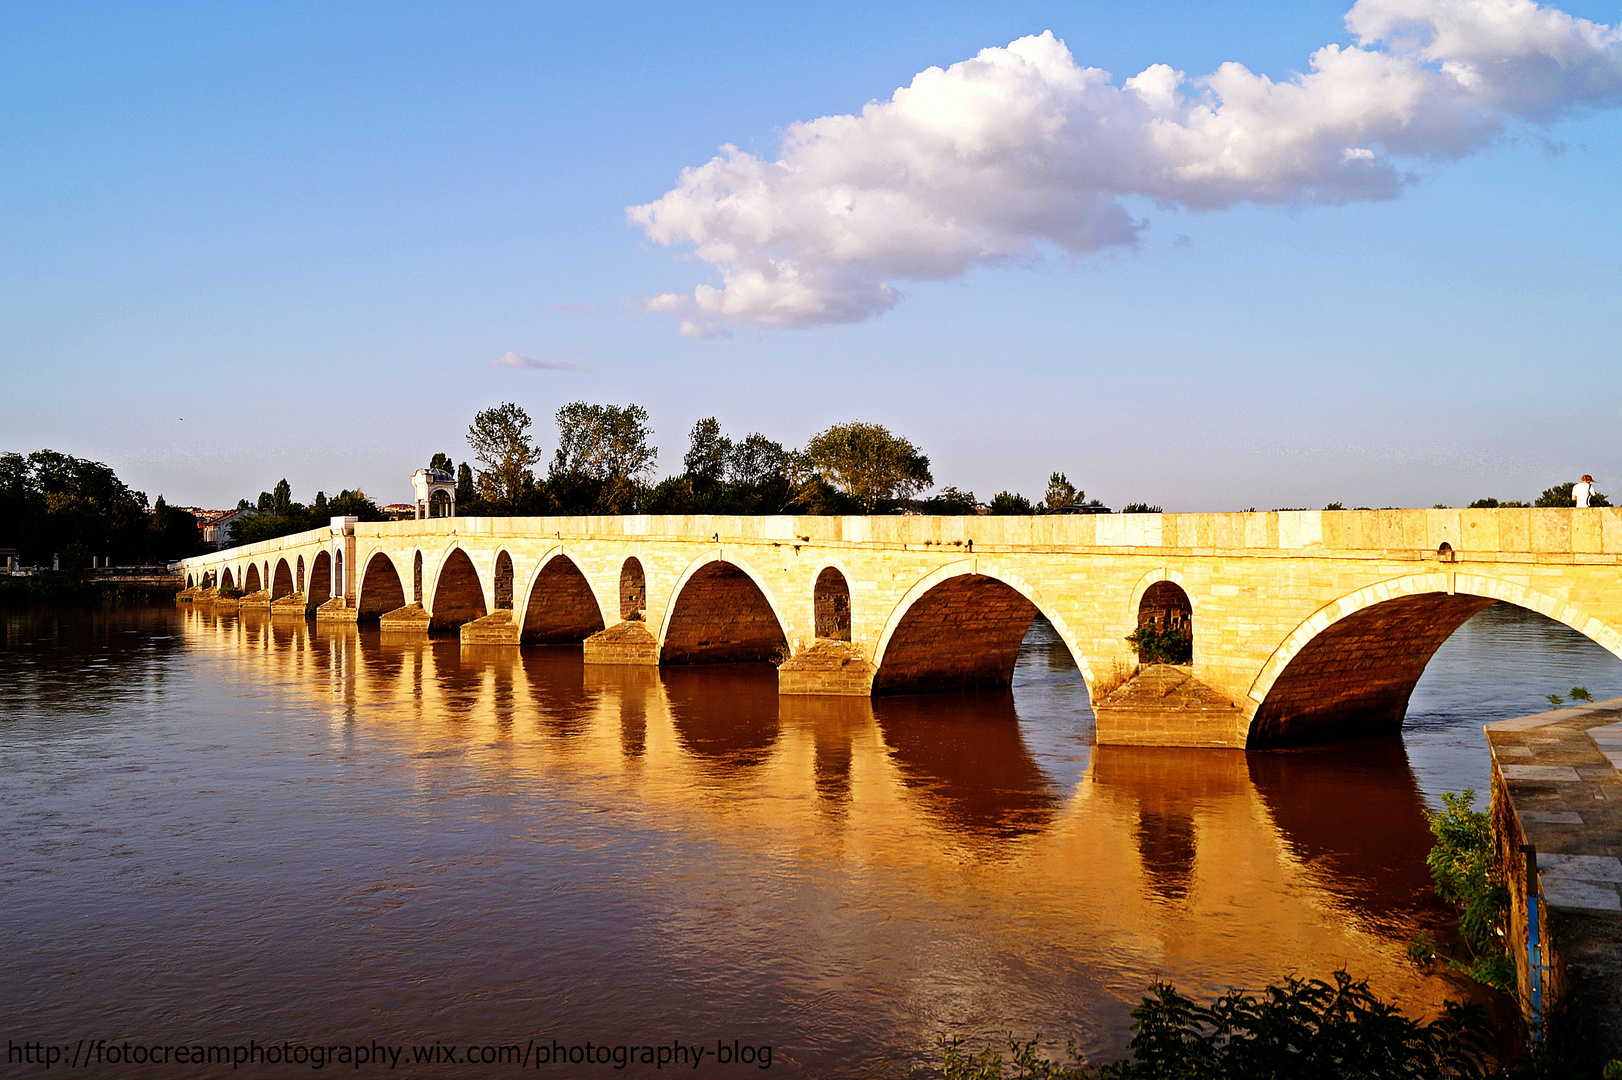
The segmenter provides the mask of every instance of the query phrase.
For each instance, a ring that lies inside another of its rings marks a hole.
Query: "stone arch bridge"
[[[322,621],[378,621],[385,632],[457,632],[465,646],[584,642],[587,663],[677,664],[775,660],[783,694],[863,695],[1008,685],[1021,640],[1038,613],[1050,622],[1089,683],[1102,743],[1253,747],[1371,734],[1400,727],[1413,686],[1436,649],[1465,619],[1498,600],[1560,620],[1622,657],[1622,509],[1488,509],[986,517],[786,517],[666,516],[438,519],[377,523],[335,518],[329,527],[185,560],[183,601],[234,603]],[[1145,623],[1191,631],[1192,663],[1141,668],[1126,636]]]

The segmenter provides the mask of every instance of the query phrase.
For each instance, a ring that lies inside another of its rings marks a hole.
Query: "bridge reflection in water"
[[[400,1009],[433,1014],[435,1033],[462,1025],[474,1033],[532,1024],[515,1000],[546,997],[555,1022],[583,1030],[691,1029],[691,994],[714,993],[705,1014],[792,1047],[810,1072],[919,1052],[941,1028],[989,1034],[1005,1026],[1078,1036],[1092,1054],[1120,1052],[1127,1036],[1126,1012],[1151,980],[1163,977],[1196,994],[1346,967],[1417,1013],[1471,989],[1413,969],[1404,948],[1422,929],[1445,939],[1448,916],[1427,887],[1422,799],[1397,739],[1275,753],[1092,745],[1086,689],[1062,645],[1038,623],[1024,644],[1013,691],[901,697],[780,697],[769,664],[678,668],[584,665],[578,648],[490,649],[201,607],[179,611],[187,646],[234,658],[230,678],[269,681],[291,714],[316,721],[311,777],[336,775],[338,760],[366,762],[341,774],[372,810],[358,826],[386,846],[400,839],[379,804],[407,821],[427,816],[454,832],[471,820],[498,821],[517,846],[474,874],[476,848],[403,889],[397,872],[359,873],[346,888],[410,907],[450,889],[459,907],[445,926],[373,925],[383,954],[453,957],[497,925],[519,933],[488,987],[461,1000],[427,1002],[394,990]],[[339,969],[308,973],[338,1014],[364,1027],[362,1002]],[[581,937],[602,966],[568,971],[553,951],[559,935]],[[534,888],[512,859],[535,859],[569,887]],[[591,830],[566,842],[546,834],[560,806]],[[672,970],[670,981],[612,976],[631,948],[637,970]],[[633,912],[606,921],[578,899],[581,891]]]

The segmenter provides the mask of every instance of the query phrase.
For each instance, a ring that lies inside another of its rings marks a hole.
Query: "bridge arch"
[[[192,574],[188,573],[185,580],[187,589],[190,589],[194,587],[194,580]]]
[[[1515,582],[1474,574],[1437,572],[1390,579],[1359,589],[1318,610],[1296,627],[1263,666],[1248,693],[1258,706],[1246,742],[1251,747],[1323,740],[1399,730],[1411,692],[1435,652],[1460,625],[1495,601],[1507,602],[1559,621],[1622,658],[1622,633],[1578,607]]]
[[[495,610],[513,610],[515,606],[515,569],[512,556],[506,548],[500,548],[497,552],[493,565],[492,584],[492,605]]]
[[[993,561],[975,558],[943,566],[916,582],[894,607],[881,632],[874,653],[874,694],[933,689],[1009,685],[1020,644],[1038,612],[1049,621],[1061,638],[1090,689],[1096,684],[1090,666],[1077,644],[1073,631],[1037,588]],[[959,648],[944,647],[941,629],[955,627]]]
[[[296,564],[296,581],[295,592],[305,592],[305,559],[303,554],[298,554]]]
[[[822,567],[815,576],[812,589],[814,638],[849,641],[852,637],[852,605],[848,576],[842,568],[831,564]]]
[[[330,553],[323,549],[316,553],[312,559],[309,571],[307,597],[309,605],[313,607],[318,606],[332,596],[332,561]]]
[[[292,570],[285,558],[279,558],[276,564],[275,571],[271,579],[271,595],[272,601],[295,592]]]
[[[619,616],[622,621],[637,620],[643,618],[647,607],[646,594],[646,575],[640,559],[633,555],[625,559],[620,572],[619,581]]]
[[[430,612],[430,630],[454,630],[465,622],[484,617],[488,612],[484,588],[472,558],[460,546],[453,544],[442,557],[435,577],[433,603]]]
[[[594,590],[576,563],[559,548],[542,557],[525,589],[521,623],[521,640],[526,643],[547,644],[576,643],[605,628],[603,614]]]
[[[405,606],[405,595],[399,575],[390,556],[381,550],[370,556],[365,564],[358,590],[357,604],[358,616],[363,619],[374,619],[385,613]]]
[[[658,635],[661,664],[720,663],[777,659],[788,651],[788,641],[781,610],[758,573],[741,560],[726,559],[715,553],[695,559],[677,580]]]
[[[222,568],[219,578],[219,587],[223,589],[234,587],[234,580],[230,566],[227,566]]]
[[[263,588],[261,576],[258,564],[250,563],[243,579],[242,589],[244,593],[254,593],[259,591]]]

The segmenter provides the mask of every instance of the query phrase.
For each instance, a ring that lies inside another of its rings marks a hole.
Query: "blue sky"
[[[1460,503],[1485,495],[1519,499],[1586,471],[1622,494],[1622,453],[1614,436],[1622,318],[1622,118],[1613,95],[1575,103],[1551,123],[1512,123],[1467,153],[1397,160],[1416,177],[1394,198],[1288,199],[1190,209],[1192,198],[1126,192],[1118,202],[1141,227],[1134,243],[1069,253],[1033,232],[1026,254],[980,258],[938,279],[886,276],[900,300],[865,318],[770,326],[748,310],[707,339],[684,336],[645,299],[721,282],[716,266],[628,221],[626,208],[656,202],[727,143],[770,163],[789,125],[881,103],[919,74],[1050,29],[1079,64],[1108,70],[1115,85],[1156,63],[1201,76],[1232,60],[1284,82],[1326,44],[1352,45],[1344,4],[927,4],[877,5],[308,5],[8,5],[0,15],[0,450],[50,448],[107,461],[134,485],[175,502],[224,505],[289,479],[298,498],[358,485],[383,503],[409,497],[408,474],[440,449],[461,461],[473,412],[508,399],[527,408],[548,451],[555,408],[570,400],[645,404],[658,436],[661,474],[677,470],[693,420],[713,414],[735,436],[758,430],[789,445],[844,419],[876,420],[913,439],[931,458],[937,480],[988,495],[1006,487],[1037,497],[1053,469],[1115,506],[1142,499],[1172,510]],[[590,371],[492,368],[507,351]],[[1615,6],[1569,3],[1571,15],[1616,25]]]

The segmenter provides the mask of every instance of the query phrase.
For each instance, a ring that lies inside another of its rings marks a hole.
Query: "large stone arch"
[[[1297,626],[1266,662],[1248,692],[1257,705],[1246,743],[1252,747],[1316,741],[1397,731],[1404,719],[1410,694],[1436,650],[1467,619],[1497,600],[1541,613],[1593,639],[1615,655],[1622,656],[1622,634],[1580,608],[1517,583],[1476,574],[1436,572],[1389,579],[1360,589],[1324,606]]]
[[[874,694],[1009,684],[1019,647],[1036,614],[1041,614],[1054,627],[1090,688],[1095,685],[1093,673],[1068,624],[1039,590],[995,561],[976,558],[942,566],[913,585],[892,610],[880,634],[874,652]]]
[[[286,557],[278,559],[274,573],[271,579],[271,595],[273,600],[290,594],[295,591],[293,573]]]
[[[683,573],[675,586],[658,635],[661,664],[742,662],[774,659],[786,654],[788,646],[786,624],[780,608],[756,572],[740,560],[708,555],[695,560]]]
[[[358,617],[362,619],[375,619],[385,613],[405,606],[406,602],[404,589],[398,571],[389,555],[382,551],[377,551],[365,562],[359,586],[357,601]]]
[[[557,549],[542,559],[521,595],[522,603],[521,640],[526,643],[547,644],[577,643],[606,626],[596,593],[574,560]]]
[[[331,597],[333,587],[331,554],[323,548],[316,553],[311,560],[307,582],[307,599],[309,607],[317,607]]]
[[[452,545],[442,557],[434,578],[434,591],[430,625],[431,630],[445,630],[456,629],[466,622],[483,617],[489,612],[483,586],[475,563],[468,553],[458,545]]]
[[[219,582],[219,588],[234,588],[234,580],[230,566],[222,567],[218,580]]]
[[[250,563],[243,578],[242,590],[246,594],[258,592],[264,588],[258,563]]]

